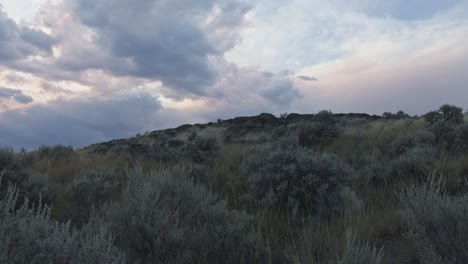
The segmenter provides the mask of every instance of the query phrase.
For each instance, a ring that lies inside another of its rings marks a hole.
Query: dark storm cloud
[[[11,62],[17,60],[23,59],[31,55],[36,55],[51,54],[53,45],[58,41],[41,31],[25,27],[21,27],[8,17],[6,13],[0,8],[0,63]]]
[[[30,96],[23,94],[21,90],[17,89],[13,89],[5,87],[1,87],[0,85],[0,99],[12,99],[22,104],[27,104],[33,102],[33,98]]]
[[[93,42],[97,49],[109,55],[114,61],[107,60],[105,56],[91,56],[92,64],[83,60],[73,60],[61,61],[61,65],[71,70],[83,70],[90,67],[103,69],[122,76],[128,75],[160,80],[165,85],[177,90],[193,93],[199,95],[204,95],[204,88],[214,82],[218,74],[217,69],[211,65],[209,56],[220,56],[229,48],[233,46],[236,39],[236,27],[243,23],[243,16],[250,8],[246,3],[234,0],[216,1],[193,1],[183,0],[175,1],[151,0],[137,1],[121,0],[117,1],[105,0],[77,0],[74,6],[74,11],[84,24],[94,29],[96,36]],[[218,13],[208,23],[206,18],[216,9]]]
[[[230,109],[228,112],[232,114],[237,113],[245,115],[247,113],[269,112],[284,111],[288,109],[292,102],[300,98],[301,93],[290,79],[288,75],[261,72],[257,69],[253,68],[242,68],[230,63],[229,65],[221,70],[224,72],[222,79],[218,81],[216,85],[212,87],[211,93],[215,95],[221,102],[217,107],[219,108],[217,112],[222,112],[226,109]],[[231,109],[236,107],[238,110]]]
[[[13,96],[13,99],[22,104],[27,104],[33,102],[33,98],[31,96],[25,95],[21,93],[19,94],[17,94]]]
[[[41,31],[33,29],[27,28],[23,28],[20,34],[20,38],[24,41],[33,45],[39,49],[40,49],[47,52],[52,52],[52,47],[56,42],[57,44],[57,40],[48,35]]]
[[[282,79],[274,82],[265,88],[267,88],[260,92],[262,96],[274,104],[283,106],[287,106],[293,101],[300,98],[300,93],[295,87],[293,83],[288,79]]]
[[[0,122],[2,126],[0,133],[0,145],[10,145],[16,147],[34,148],[44,144],[70,144],[76,146],[81,146],[96,142],[130,136],[143,131],[158,121],[154,116],[162,109],[158,100],[150,95],[146,94],[131,96],[124,99],[84,99],[58,100],[45,105],[36,105],[20,111],[14,109],[5,111],[0,113]]]

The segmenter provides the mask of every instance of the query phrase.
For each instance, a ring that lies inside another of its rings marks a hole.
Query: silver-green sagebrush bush
[[[356,235],[352,230],[348,229],[345,236],[345,249],[342,255],[336,263],[339,264],[378,264],[382,263],[384,252],[383,247],[379,249],[379,248],[370,245],[368,242],[364,243],[358,243],[356,240]]]
[[[417,144],[421,145],[434,146],[436,145],[436,136],[432,132],[425,130],[421,130],[423,131],[420,131],[413,136]]]
[[[15,210],[18,200],[18,190],[14,185],[10,185],[4,196],[0,198],[0,263],[22,264],[25,263],[49,263],[78,264],[82,263],[87,264],[98,264],[102,263],[111,264],[121,264],[125,263],[125,256],[113,244],[113,237],[105,226],[101,226],[98,230],[94,230],[89,232],[82,232],[73,228],[69,222],[65,223],[59,223],[51,220],[50,215],[51,211],[50,207],[42,204],[32,205],[26,200],[20,208]]]
[[[407,151],[407,152],[395,159],[390,162],[390,177],[405,176],[420,176],[426,174],[433,169],[437,160],[437,149],[429,146],[419,146],[414,148]]]
[[[68,190],[75,202],[77,209],[75,213],[74,220],[80,222],[87,219],[93,207],[99,208],[104,202],[111,200],[113,194],[121,190],[125,180],[125,174],[116,170],[97,170],[93,171],[85,171],[75,178],[68,188]]]
[[[128,182],[120,201],[108,204],[103,210],[101,221],[108,222],[115,235],[117,246],[126,249],[130,261],[137,261],[141,263],[256,263],[262,254],[262,246],[261,237],[254,231],[252,223],[253,218],[246,213],[227,209],[227,203],[211,193],[203,186],[194,184],[192,181],[180,178],[175,171],[164,170],[151,173],[144,173],[140,170],[136,170],[128,174]]]
[[[432,175],[427,182],[420,186],[412,186],[401,191],[399,195],[402,209],[401,215],[404,220],[409,226],[410,230],[407,236],[415,242],[418,256],[423,263],[428,264],[441,264],[445,263],[458,264],[468,263],[468,194],[452,197],[445,191],[445,186],[441,177],[437,177]]]
[[[322,121],[308,122],[298,123],[291,127],[291,129],[295,129],[297,134],[299,144],[304,147],[315,147],[319,145],[324,145],[328,144],[335,138],[339,135],[339,128],[337,122],[331,120],[326,121]]]
[[[287,146],[272,146],[261,148],[258,152],[247,159],[244,165],[244,173],[247,175],[250,187],[250,193],[258,202],[262,206],[273,209],[277,208],[287,212],[290,223],[298,223],[306,221],[318,221],[323,217],[329,216],[335,206],[339,189],[339,183],[346,177],[352,174],[351,168],[343,162],[336,154],[317,154],[303,147]]]
[[[394,140],[391,145],[390,148],[391,155],[397,157],[405,153],[409,150],[415,147],[417,143],[414,137],[408,136],[401,136]]]
[[[219,151],[220,147],[218,142],[216,138],[212,137],[197,137],[186,145],[185,150],[189,156],[191,160],[197,163],[201,163],[202,164],[210,162],[215,158]]]
[[[21,205],[26,198],[37,204],[41,195],[42,197],[42,202],[50,204],[54,194],[54,190],[49,186],[48,182],[47,175],[38,173],[32,173],[27,169],[30,155],[24,152],[15,152],[11,147],[0,147],[0,196],[6,192],[9,184],[13,184],[18,187],[19,190],[18,205]]]
[[[13,148],[9,147],[0,147],[0,172],[2,176],[4,182],[11,182],[17,185],[21,185],[28,177],[26,170],[24,170],[24,156],[21,155],[15,152]],[[5,183],[0,189],[5,189],[7,185]]]

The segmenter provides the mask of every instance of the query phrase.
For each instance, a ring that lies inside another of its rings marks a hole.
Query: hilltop
[[[44,146],[30,152],[17,152],[7,147],[0,149],[0,213],[0,234],[8,239],[0,247],[0,262],[16,258],[12,263],[28,263],[40,256],[39,262],[68,263],[333,263],[341,264],[410,263],[468,263],[468,121],[460,107],[445,105],[420,117],[411,117],[403,112],[385,113],[381,116],[364,114],[333,114],[330,110],[313,114],[285,114],[278,117],[266,113],[203,124],[185,125],[176,128],[149,132],[134,137],[95,144],[76,150],[70,146]]]

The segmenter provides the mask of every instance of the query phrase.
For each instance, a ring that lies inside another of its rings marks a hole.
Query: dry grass
[[[77,152],[76,155],[62,159],[53,159],[46,157],[34,160],[30,168],[32,172],[48,175],[49,184],[54,185],[65,186],[72,182],[75,177],[83,170],[106,169],[119,169],[129,167],[129,161],[121,157],[112,157],[95,155]]]
[[[397,137],[408,135],[413,135],[420,131],[426,126],[423,119],[403,119],[401,120],[392,120],[376,121],[361,125],[363,126],[345,128],[344,130],[328,147],[324,148],[324,151],[336,153],[345,160],[352,162],[356,155],[358,155],[360,159],[373,163],[378,162],[384,162],[388,161],[388,158],[382,150],[389,146]]]
[[[241,144],[237,145],[233,145],[224,147],[219,156],[206,169],[204,183],[206,184],[221,197],[225,198],[233,208],[241,208],[239,197],[246,192],[245,180],[241,174],[242,166],[245,158],[253,151],[253,147]]]

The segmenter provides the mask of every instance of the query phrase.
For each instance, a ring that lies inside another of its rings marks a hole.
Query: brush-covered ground
[[[305,263],[438,263],[468,264],[468,121],[459,107],[444,105],[439,110],[430,112],[421,117],[411,117],[402,112],[385,114],[381,117],[362,114],[333,114],[327,110],[313,115],[285,114],[278,117],[268,114],[224,120],[214,123],[191,125],[93,145],[80,149],[64,146],[44,146],[29,152],[2,147],[0,153],[0,263]]]

